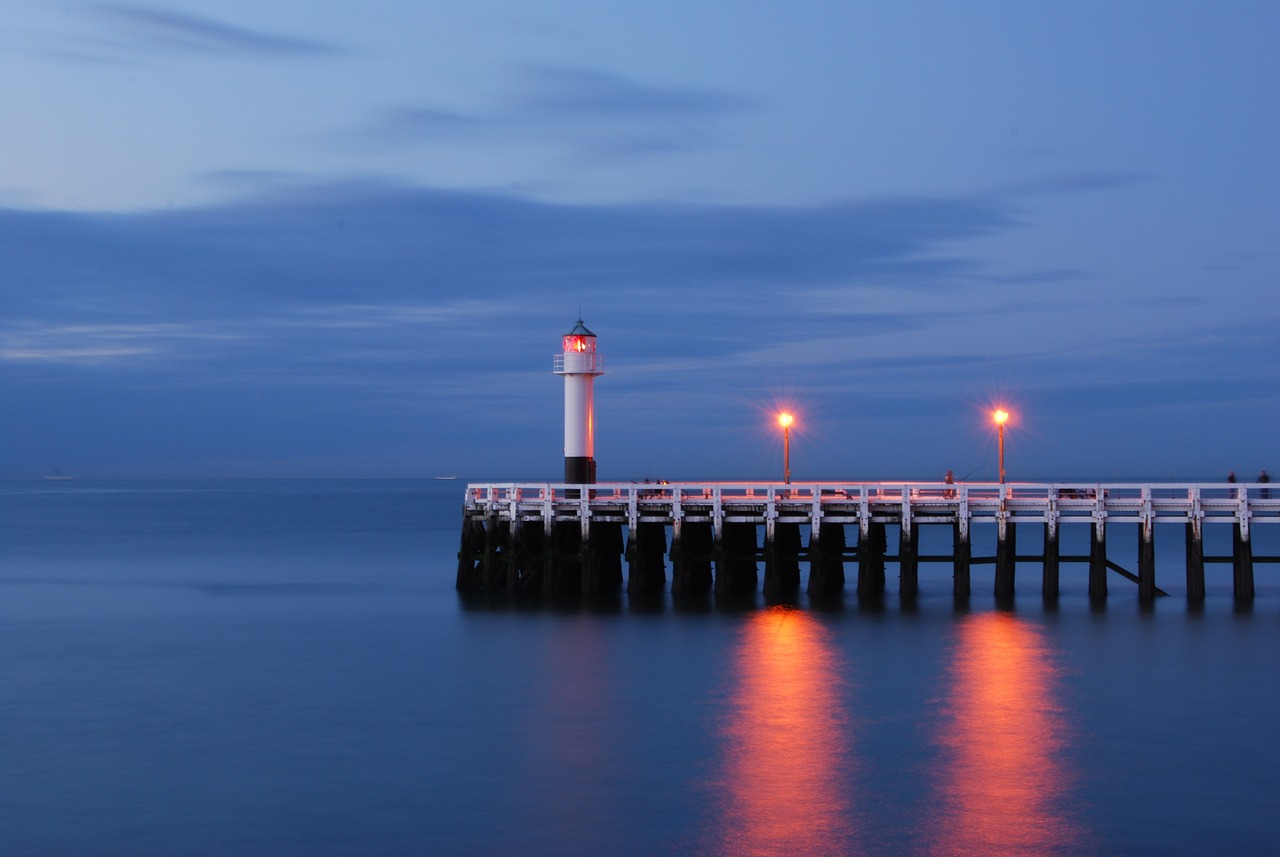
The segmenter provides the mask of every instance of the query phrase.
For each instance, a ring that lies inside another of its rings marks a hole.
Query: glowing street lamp
[[[999,481],[1002,485],[1005,481],[1004,446],[1004,430],[1006,422],[1009,420],[1010,414],[1006,411],[1002,409],[997,409],[993,414],[993,419],[998,428],[999,470]]]
[[[789,445],[789,436],[790,428],[794,421],[793,415],[784,411],[777,416],[778,424],[783,428],[784,434],[784,484],[790,484]]]

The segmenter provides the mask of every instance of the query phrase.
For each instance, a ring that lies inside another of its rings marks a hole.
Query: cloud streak
[[[936,252],[943,244],[1015,228],[1017,221],[992,199],[888,199],[804,209],[720,206],[571,206],[482,193],[425,191],[368,184],[284,191],[223,206],[182,211],[103,215],[0,210],[6,242],[0,253],[11,274],[0,286],[0,295],[20,314],[60,305],[100,306],[101,313],[200,312],[212,307],[229,316],[273,306],[366,305],[371,296],[397,305],[427,295],[463,294],[481,301],[535,295],[555,301],[589,292],[606,295],[630,291],[696,300],[750,288],[888,278],[907,286],[930,287],[965,273],[974,262]]]
[[[706,150],[725,140],[727,134],[722,122],[759,106],[755,101],[732,93],[691,87],[658,85],[599,70],[525,64],[515,71],[515,84],[492,109],[466,112],[428,104],[400,105],[383,110],[369,125],[335,136],[340,145],[391,146],[446,143],[462,139],[499,145],[510,139],[566,143],[582,158],[625,158]]]
[[[625,117],[651,116],[665,119],[676,117],[699,119],[742,111],[757,106],[751,100],[728,93],[687,87],[657,86],[603,71],[551,66],[530,65],[522,68],[522,90],[510,98],[516,108],[538,116],[553,115],[572,118]]]
[[[290,58],[334,55],[343,53],[342,49],[332,44],[248,28],[210,17],[139,5],[99,3],[84,7],[94,16],[110,25],[115,37],[115,42],[99,43],[99,47],[114,46],[124,52],[158,53],[234,57]]]

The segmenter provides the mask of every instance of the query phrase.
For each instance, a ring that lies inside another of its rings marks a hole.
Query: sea
[[[837,604],[700,603],[483,599],[454,591],[465,481],[93,481],[0,482],[0,855],[1172,855],[1280,853],[1280,566],[1259,564],[1253,603],[1234,602],[1229,565],[1210,566],[1204,603],[1187,604],[1181,534],[1157,533],[1157,584],[1170,593],[1143,607],[1133,584],[1113,574],[1105,606],[1089,603],[1085,566],[1063,565],[1061,597],[1045,603],[1035,563],[1021,563],[1014,602],[995,603],[990,566],[975,566],[972,598],[954,600],[949,565],[922,565],[918,599],[900,600],[891,563],[887,597],[864,604],[851,591]],[[1255,554],[1280,555],[1280,533],[1255,527]],[[1108,544],[1122,566],[1127,538],[1119,528]]]

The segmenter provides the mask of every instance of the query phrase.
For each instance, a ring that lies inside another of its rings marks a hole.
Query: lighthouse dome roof
[[[574,327],[566,335],[588,336],[593,337],[597,336],[585,326],[583,320],[579,318]]]

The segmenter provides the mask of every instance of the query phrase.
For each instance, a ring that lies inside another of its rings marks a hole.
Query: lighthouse
[[[564,436],[565,482],[572,484],[593,484],[596,480],[596,463],[594,457],[594,422],[593,389],[594,377],[603,374],[603,361],[596,349],[596,335],[587,328],[580,317],[573,328],[562,337],[562,353],[554,355],[553,368],[554,374],[565,376],[564,411]]]

